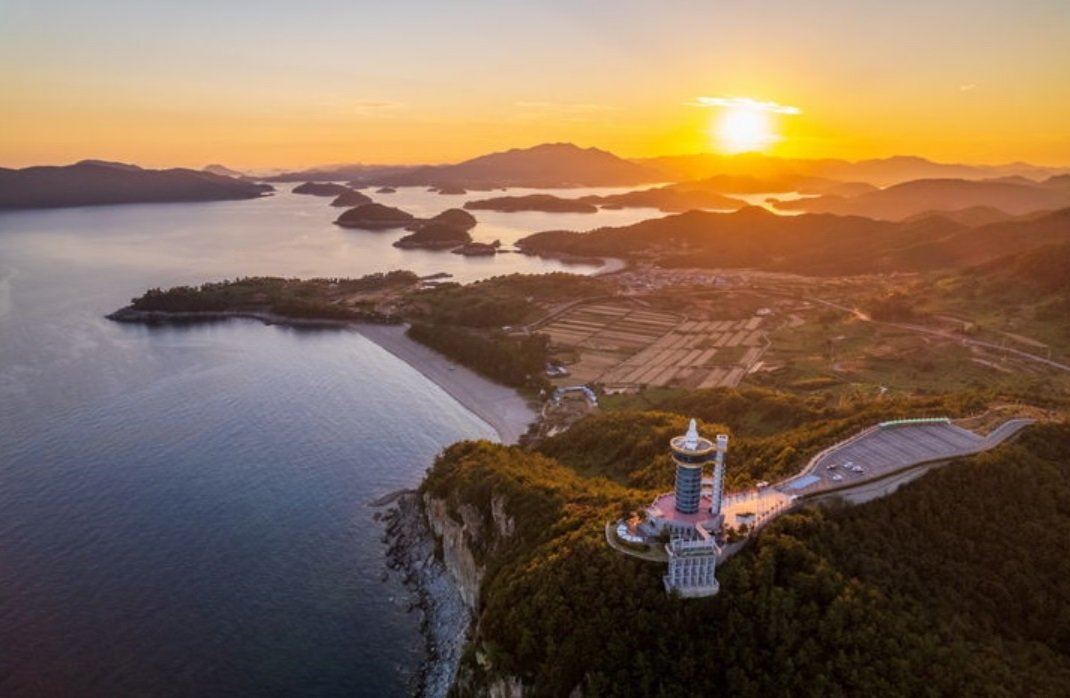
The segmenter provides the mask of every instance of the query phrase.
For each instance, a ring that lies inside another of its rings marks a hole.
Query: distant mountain
[[[51,208],[111,204],[157,202],[183,202],[246,199],[261,197],[270,187],[207,172],[187,169],[149,170],[126,164],[87,160],[68,166],[42,166],[16,170],[0,168],[0,209]]]
[[[949,211],[941,210],[929,210],[904,219],[907,223],[934,217],[946,218],[969,227],[976,227],[1009,220],[1017,218],[991,206],[975,206],[967,208]]]
[[[889,220],[901,220],[929,210],[953,211],[980,206],[990,207],[1015,216],[1037,211],[1062,208],[1070,205],[1070,187],[1044,186],[1038,183],[1022,184],[1016,180],[1012,182],[991,180],[975,181],[956,179],[924,179],[895,185],[885,189],[851,197],[827,196],[777,203],[777,209],[845,215],[856,215]]]
[[[426,166],[389,165],[343,164],[326,166],[302,170],[284,172],[267,177],[265,181],[280,182],[333,181],[343,181],[354,187],[381,183],[385,178],[411,171],[422,169]]]
[[[604,256],[648,259],[670,267],[738,268],[745,267],[819,275],[834,275],[957,268],[984,263],[1000,256],[1070,239],[1070,208],[1024,221],[1011,221],[973,228],[937,215],[910,222],[881,221],[861,217],[817,214],[781,216],[750,206],[734,213],[691,212],[644,221],[630,226],[598,229],[587,233],[551,231],[530,235],[516,243],[525,252],[547,256]]]
[[[813,177],[846,182],[864,182],[883,187],[917,179],[950,178],[975,180],[999,177],[1020,177],[1036,180],[1070,172],[1070,168],[1055,168],[1035,166],[1025,163],[1014,163],[1002,165],[970,165],[938,163],[920,157],[902,156],[853,162],[837,159],[792,159],[753,154],[726,156],[711,154],[681,155],[634,160],[639,164],[658,170],[667,179],[673,181],[705,179],[717,175],[749,176],[768,179],[787,177]]]
[[[202,171],[217,175],[241,179],[249,179],[245,173],[232,169],[220,164],[210,164],[201,169]]]
[[[485,190],[506,187],[525,187],[542,188],[588,186],[627,186],[665,181],[661,173],[595,148],[582,148],[566,143],[553,143],[489,154],[455,164],[432,166],[347,165],[284,173],[271,177],[269,181],[346,181],[354,184],[398,186],[430,186],[455,191],[459,189]]]
[[[595,148],[583,148],[567,143],[553,143],[489,154],[456,164],[423,168],[386,178],[391,184],[404,185],[459,186],[468,188],[493,187],[533,187],[540,188],[594,186],[624,186],[663,181],[663,176],[656,171],[623,159],[611,153]]]

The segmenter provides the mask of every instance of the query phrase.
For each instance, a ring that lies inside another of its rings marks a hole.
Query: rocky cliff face
[[[449,514],[447,504],[444,500],[424,494],[424,509],[430,529],[441,545],[442,560],[448,572],[457,586],[466,605],[473,611],[478,607],[479,591],[485,572],[475,559],[472,543],[481,537],[483,527],[479,512],[471,505],[461,505],[458,510],[462,520],[460,524]]]
[[[477,561],[477,551],[484,551],[489,555],[503,541],[511,536],[515,529],[515,520],[508,514],[504,497],[494,497],[491,501],[490,521],[488,525],[484,514],[470,504],[463,504],[457,507],[460,523],[450,514],[446,501],[425,494],[423,498],[424,508],[430,529],[441,545],[443,563],[459,589],[466,604],[473,612],[478,609],[480,588],[485,574],[485,567]]]
[[[499,495],[491,499],[489,517],[471,504],[460,504],[451,515],[447,501],[423,494],[423,506],[429,528],[440,545],[442,562],[466,605],[477,619],[480,590],[487,570],[480,561],[493,554],[496,549],[514,534],[516,526],[515,519],[509,514],[506,499]],[[475,695],[490,698],[523,698],[525,690],[521,680],[515,677],[497,678],[479,687],[462,668],[456,681],[463,685],[461,695]]]

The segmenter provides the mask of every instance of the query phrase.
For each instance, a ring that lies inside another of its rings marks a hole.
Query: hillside
[[[187,169],[149,170],[130,165],[97,161],[84,161],[70,166],[41,166],[16,170],[0,168],[0,209],[31,209],[130,203],[214,201],[259,198],[271,187],[208,172]]]
[[[636,160],[641,164],[661,172],[666,179],[675,181],[704,179],[715,176],[748,176],[770,179],[785,177],[812,177],[845,182],[863,182],[884,187],[912,180],[928,178],[952,178],[976,180],[1010,176],[1021,176],[1036,181],[1055,175],[1066,173],[1066,169],[1035,166],[1027,163],[1014,163],[1002,165],[972,165],[940,163],[913,156],[901,156],[852,162],[840,159],[793,159],[748,153],[732,156],[705,154],[666,156]]]
[[[661,176],[657,172],[620,158],[606,151],[595,148],[583,148],[567,143],[552,143],[484,155],[457,164],[428,167],[384,178],[384,182],[396,185],[456,186],[470,188],[493,186],[502,187],[534,187],[539,188],[593,186],[625,186],[659,181]]]
[[[552,231],[533,234],[518,241],[517,246],[530,254],[552,255],[610,256],[651,259],[666,267],[752,268],[809,274],[830,275],[951,268],[979,264],[1007,254],[1070,239],[1070,208],[1028,220],[1002,222],[975,228],[938,216],[907,222],[889,222],[860,217],[823,214],[780,216],[750,206],[734,213],[691,212],[644,221],[630,226],[598,229],[587,233]]]
[[[851,215],[890,220],[902,220],[927,211],[954,211],[975,207],[988,207],[1012,215],[1021,215],[1044,210],[1052,210],[1070,206],[1070,189],[1036,184],[1024,184],[1019,181],[972,181],[957,179],[923,179],[895,185],[888,188],[851,197],[828,196],[778,203],[777,208],[784,210]]]
[[[1037,427],[1013,444],[934,472],[887,498],[853,508],[805,509],[774,522],[753,545],[720,568],[721,593],[712,599],[681,601],[664,594],[660,566],[620,555],[604,543],[603,523],[649,500],[650,490],[632,488],[634,468],[657,470],[664,484],[672,475],[663,453],[665,436],[683,427],[683,415],[635,413],[617,428],[582,427],[535,453],[483,442],[454,444],[437,460],[421,490],[443,527],[465,525],[460,538],[450,538],[448,557],[456,556],[460,540],[480,574],[475,629],[452,695],[473,696],[522,687],[526,696],[639,696],[732,694],[740,696],[915,695],[1065,695],[1070,683],[1070,562],[1058,552],[1070,533],[1070,427]],[[729,450],[729,475],[744,467],[759,477],[772,474],[744,433]],[[822,422],[804,410],[797,415],[802,424],[776,438],[791,462],[802,460],[795,441],[820,431]],[[604,466],[620,469],[613,482],[598,475]]]

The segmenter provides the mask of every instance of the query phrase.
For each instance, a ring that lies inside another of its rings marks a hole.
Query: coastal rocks
[[[436,544],[420,506],[420,497],[413,492],[405,492],[396,498],[396,506],[382,517],[387,526],[387,566],[403,575],[406,584],[415,595],[409,609],[422,614],[421,630],[426,640],[426,658],[414,679],[413,695],[429,698],[445,698],[454,680],[467,637],[467,631],[471,618],[471,612],[444,563],[436,557]]]
[[[331,202],[331,206],[336,207],[354,207],[370,203],[372,203],[372,198],[358,191],[348,189],[340,194]]]
[[[414,216],[406,211],[396,208],[374,203],[368,203],[343,212],[335,222],[335,224],[344,227],[373,230],[404,227],[413,222]]]
[[[396,188],[388,186],[384,186],[376,190],[377,193],[382,194],[389,194],[396,193]]]
[[[305,182],[291,190],[296,194],[301,194],[317,196],[338,196],[351,190],[343,184],[318,182]]]

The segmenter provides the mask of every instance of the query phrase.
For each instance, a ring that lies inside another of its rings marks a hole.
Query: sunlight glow
[[[775,130],[775,126],[768,111],[744,106],[733,106],[721,111],[712,127],[712,133],[717,149],[723,153],[732,154],[765,150],[780,139]]]

